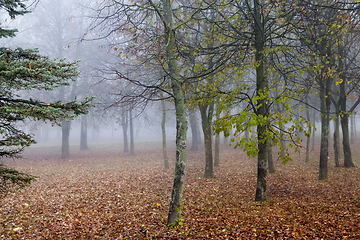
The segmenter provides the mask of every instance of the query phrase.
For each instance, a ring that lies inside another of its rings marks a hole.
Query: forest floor
[[[279,162],[275,163],[276,173],[268,175],[267,186],[268,202],[254,202],[257,164],[255,159],[250,159],[239,149],[233,149],[225,146],[221,148],[221,166],[215,168],[215,177],[211,179],[204,179],[204,151],[188,151],[186,179],[182,213],[184,225],[171,229],[167,228],[166,221],[174,174],[174,148],[169,148],[168,152],[171,162],[170,170],[163,169],[162,151],[158,142],[144,142],[136,148],[136,156],[122,153],[121,144],[105,143],[90,145],[91,150],[83,151],[77,150],[79,146],[72,146],[70,160],[59,160],[60,146],[35,146],[25,151],[24,159],[15,160],[4,160],[7,165],[41,177],[31,186],[9,194],[0,204],[0,239],[344,239],[360,239],[360,168],[335,168],[333,158],[329,159],[329,178],[325,181],[318,181],[318,167],[319,151],[312,151],[310,163],[304,164],[305,151],[293,156],[293,161],[283,165]],[[360,167],[360,148],[352,144],[354,163]]]

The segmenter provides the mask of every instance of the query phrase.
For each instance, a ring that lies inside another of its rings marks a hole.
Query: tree
[[[33,135],[25,132],[16,125],[28,119],[36,121],[42,120],[58,123],[63,119],[72,118],[78,115],[87,113],[87,110],[90,106],[88,98],[79,103],[75,100],[67,102],[55,101],[50,103],[31,98],[23,98],[24,93],[21,91],[36,91],[43,90],[50,91],[59,86],[64,86],[70,84],[66,81],[78,75],[77,69],[77,62],[67,63],[62,59],[58,61],[39,55],[37,50],[17,48],[13,49],[2,47],[0,50],[0,75],[1,79],[0,86],[1,91],[0,98],[0,131],[1,135],[0,148],[0,157],[5,157],[18,158],[25,147],[29,146],[35,142]],[[22,187],[30,183],[35,177],[6,167],[2,164],[0,169],[1,187],[2,196],[8,189],[9,183]],[[0,5],[12,17],[26,13],[26,6],[19,1],[6,1]],[[13,37],[16,30],[11,30],[0,28],[1,37]]]

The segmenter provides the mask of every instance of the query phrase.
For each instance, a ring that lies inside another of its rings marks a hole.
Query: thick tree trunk
[[[161,100],[162,108],[162,120],[161,124],[162,132],[162,141],[163,151],[164,163],[164,167],[165,169],[169,169],[169,163],[167,154],[166,137],[166,130],[165,126],[166,120],[166,112],[165,101],[163,100]]]
[[[129,113],[129,117],[130,133],[130,154],[131,156],[135,156],[134,149],[134,131],[133,120],[132,113],[132,109],[130,106]]]
[[[255,51],[256,73],[256,85],[257,83],[256,92],[258,97],[260,97],[258,101],[257,108],[257,114],[263,117],[267,118],[268,114],[267,109],[267,98],[263,96],[266,94],[267,86],[264,69],[264,57],[263,53],[264,49],[264,31],[262,23],[261,14],[261,6],[259,0],[254,0],[254,22],[253,22],[255,37]],[[255,201],[266,201],[266,186],[267,164],[267,141],[266,137],[267,125],[265,124],[258,124],[257,128],[258,148],[258,164],[257,183],[256,190]]]
[[[176,118],[176,151],[175,170],[175,174],[170,204],[169,205],[169,210],[167,222],[168,226],[173,226],[178,225],[181,221],[181,208],[183,196],[185,178],[186,168],[187,125],[186,112],[183,89],[181,80],[178,75],[178,69],[176,57],[176,52],[177,50],[175,44],[175,29],[173,29],[172,9],[170,0],[162,0],[164,16],[163,15],[165,34],[164,38],[167,43],[165,49],[168,66],[168,74],[170,75],[171,83],[175,106]]]
[[[80,150],[86,150],[90,148],[88,148],[87,139],[87,115],[81,115],[81,126],[80,143]]]
[[[191,150],[193,151],[197,151],[198,149],[199,142],[198,139],[198,128],[197,124],[196,117],[195,109],[191,109],[190,112],[189,117],[191,129],[192,135],[192,145]]]
[[[128,153],[129,152],[128,141],[128,111],[127,111],[124,106],[122,109],[121,119],[121,123],[123,131],[123,135],[124,149],[124,153]]]

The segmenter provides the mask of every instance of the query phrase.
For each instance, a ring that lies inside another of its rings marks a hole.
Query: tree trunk
[[[319,180],[322,180],[327,179],[328,175],[328,159],[329,139],[329,127],[330,123],[329,119],[330,113],[330,96],[326,93],[330,93],[331,86],[331,82],[328,76],[323,82],[320,82],[320,99],[321,121],[321,142],[320,151],[319,174]]]
[[[351,132],[351,144],[354,144],[355,134],[355,130],[356,132],[355,127],[355,123],[354,119],[355,119],[353,115],[350,115]]]
[[[306,143],[306,157],[305,162],[308,163],[309,161],[310,144],[310,136],[307,136]],[[309,110],[308,100],[308,96],[306,96],[306,113],[307,121],[310,123],[311,122]],[[309,123],[308,130],[309,131],[311,131],[311,126]]]
[[[124,153],[128,153],[129,152],[128,141],[128,137],[127,133],[128,129],[128,113],[127,108],[126,110],[124,106],[122,109],[121,119],[123,132],[124,151]]]
[[[167,222],[168,226],[173,226],[178,225],[181,221],[181,208],[183,196],[185,178],[186,168],[187,123],[184,96],[181,80],[178,75],[178,69],[176,55],[177,50],[175,44],[175,29],[173,29],[172,9],[170,0],[162,0],[163,5],[165,34],[164,38],[166,43],[167,43],[165,49],[168,66],[168,74],[170,75],[171,83],[175,106],[176,118],[176,151],[175,170],[175,174],[170,204],[169,205],[169,210]]]
[[[162,120],[161,124],[162,132],[162,141],[163,151],[164,163],[164,167],[165,169],[169,169],[169,163],[167,154],[166,139],[166,130],[165,126],[166,120],[166,112],[165,101],[163,100],[161,100],[162,108]]]
[[[335,167],[340,167],[339,158],[340,149],[339,136],[340,117],[339,112],[340,112],[339,107],[340,107],[338,103],[335,103],[335,111],[336,115],[334,130],[334,153]]]
[[[343,144],[344,162],[344,166],[347,167],[355,167],[354,162],[353,164],[350,145],[349,137],[348,114],[351,114],[351,110],[349,113],[347,110],[346,102],[347,98],[345,88],[345,79],[340,85],[340,100],[341,120],[341,124],[343,136]],[[343,79],[347,78],[346,77],[344,73],[344,62],[343,56],[345,55],[344,48],[343,46],[339,46],[339,55],[342,57],[338,59],[339,63],[339,69],[341,70],[340,77]]]
[[[262,95],[266,94],[267,86],[264,69],[264,57],[263,53],[264,49],[264,31],[262,23],[261,14],[261,6],[259,0],[254,0],[254,21],[253,23],[255,39],[255,48],[256,82],[256,91],[258,98],[259,96],[257,107],[257,114],[265,118],[269,117],[268,116],[267,109],[267,98]],[[266,186],[267,164],[267,142],[266,135],[267,125],[263,124],[258,124],[257,128],[258,148],[258,162],[257,183],[255,201],[266,201]]]
[[[273,160],[272,151],[272,147],[269,141],[268,142],[267,150],[268,158],[268,167],[269,173],[275,173],[275,169]]]
[[[315,125],[316,121],[316,111],[314,108],[313,113],[313,122],[314,126],[312,130],[312,147],[311,151],[314,151],[315,149],[315,135],[316,129]]]
[[[191,129],[192,135],[192,145],[191,150],[193,151],[197,151],[198,149],[199,142],[198,139],[198,128],[197,124],[196,117],[195,109],[191,109],[190,112],[189,117]]]
[[[129,112],[129,116],[130,132],[130,154],[131,156],[135,156],[134,149],[134,131],[132,112],[132,107],[130,107]]]
[[[205,155],[205,170],[204,177],[207,178],[212,178],[213,176],[213,166],[212,145],[212,135],[211,126],[213,111],[213,104],[206,104],[204,105],[200,105],[199,107],[201,115],[202,121],[202,127],[204,135]]]
[[[349,136],[348,117],[346,113],[341,117],[341,122],[343,137],[343,144],[344,162],[344,166],[347,167],[355,167],[355,166],[352,160],[352,157],[350,145]]]
[[[215,144],[214,148],[215,146],[214,159],[214,166],[219,166],[220,158],[219,159],[219,154],[220,148],[219,150],[220,141],[220,137],[219,133],[215,133]],[[218,104],[216,104],[216,120],[218,121],[220,118],[220,114]],[[219,103],[219,100],[218,101]]]
[[[88,148],[87,139],[87,115],[81,115],[81,127],[80,146],[80,150],[86,150],[90,148]]]
[[[62,142],[61,155],[61,159],[66,159],[70,157],[69,150],[69,136],[70,134],[71,120],[69,119],[62,121]]]

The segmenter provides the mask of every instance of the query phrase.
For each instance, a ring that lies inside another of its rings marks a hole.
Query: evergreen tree
[[[49,103],[34,99],[22,97],[24,91],[39,90],[45,90],[50,91],[59,86],[65,85],[69,85],[68,80],[77,75],[77,62],[68,63],[63,59],[56,61],[45,56],[41,56],[36,49],[25,49],[19,48],[13,49],[2,47],[0,49],[0,157],[7,157],[18,158],[25,147],[29,146],[35,142],[33,135],[25,132],[19,127],[19,123],[29,120],[40,120],[53,122],[59,124],[62,119],[71,118],[80,114],[85,114],[90,106],[91,99],[86,99],[79,103],[76,100],[68,102],[57,101]],[[23,187],[31,182],[35,177],[7,167],[2,164],[0,166],[0,196],[4,196],[11,186]],[[0,1],[1,9],[6,10],[11,18],[28,12],[25,5],[19,0]],[[5,29],[0,27],[0,37],[13,37],[17,29]]]

